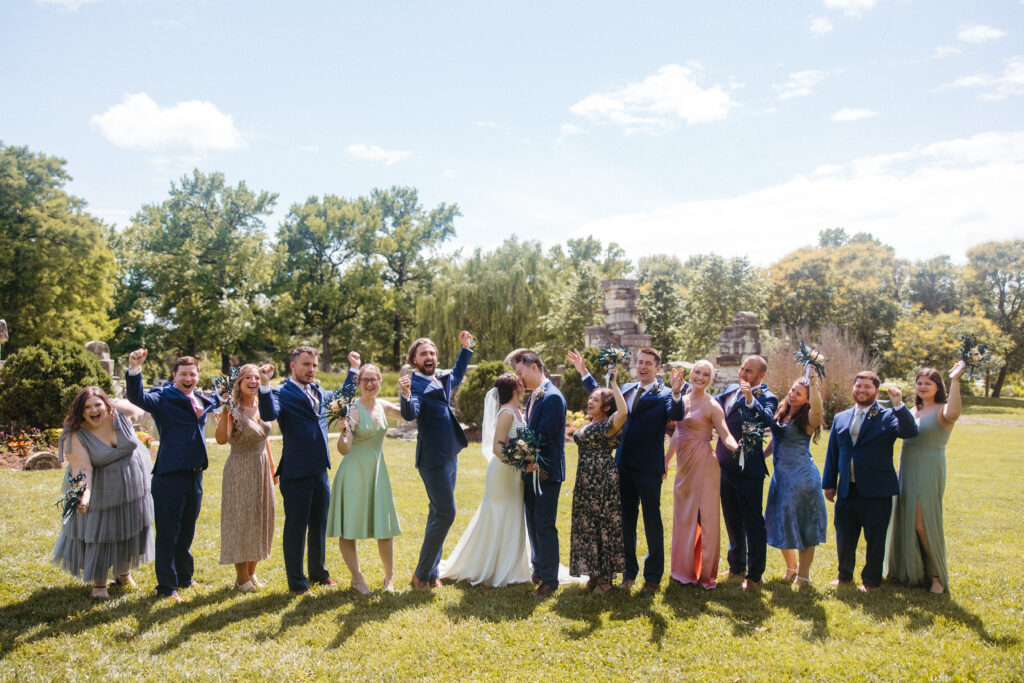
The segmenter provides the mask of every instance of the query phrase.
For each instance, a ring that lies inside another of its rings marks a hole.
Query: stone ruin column
[[[743,311],[735,314],[731,325],[725,327],[720,336],[718,348],[720,353],[716,358],[716,364],[717,372],[714,384],[717,390],[721,391],[728,385],[738,381],[738,372],[745,357],[761,353],[758,322],[755,313]]]

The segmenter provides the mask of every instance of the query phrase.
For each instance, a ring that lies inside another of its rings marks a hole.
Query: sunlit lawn
[[[596,598],[578,587],[565,588],[548,600],[532,599],[529,586],[492,589],[450,585],[427,595],[404,588],[417,557],[426,511],[426,496],[412,464],[413,444],[387,441],[386,452],[404,532],[395,542],[398,592],[364,597],[347,588],[348,576],[336,547],[329,545],[329,568],[341,587],[318,590],[316,599],[292,597],[287,591],[280,550],[281,508],[279,499],[274,555],[258,572],[268,587],[256,595],[232,593],[233,568],[218,565],[220,477],[227,449],[213,447],[195,550],[199,587],[189,591],[190,602],[182,606],[154,599],[152,566],[136,572],[140,588],[104,603],[89,600],[88,589],[47,563],[60,524],[54,504],[61,473],[0,471],[0,580],[0,679],[15,680],[128,678],[134,680],[243,678],[260,679],[432,678],[576,679],[627,678],[743,680],[826,679],[949,679],[1020,680],[1024,669],[1024,588],[1018,574],[1024,541],[1024,508],[1021,504],[1024,428],[1015,425],[959,425],[951,438],[945,508],[952,595],[936,597],[921,589],[888,584],[868,595],[826,587],[835,574],[834,533],[820,549],[812,575],[816,589],[799,592],[778,580],[783,567],[779,553],[770,549],[766,589],[749,595],[728,581],[712,592],[672,585],[656,595],[617,591]],[[461,456],[457,499],[460,507],[448,550],[468,523],[482,494],[485,464],[475,444]],[[370,586],[379,588],[382,576],[374,542],[359,545]],[[561,560],[567,564],[571,485],[560,501]],[[999,419],[1024,420],[1020,402],[997,406]],[[670,527],[671,487],[664,486],[663,518]],[[971,406],[967,413],[995,417],[988,406]],[[574,479],[575,449],[569,448],[569,483]],[[820,464],[825,438],[814,452]]]

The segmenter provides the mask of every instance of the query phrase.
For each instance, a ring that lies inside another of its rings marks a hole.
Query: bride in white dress
[[[499,377],[485,399],[481,444],[482,455],[488,460],[483,500],[450,556],[439,564],[439,577],[496,587],[531,581],[530,557],[524,507],[522,474],[500,459],[503,442],[516,434],[516,429],[525,425],[519,406],[523,387],[514,373],[505,373]]]

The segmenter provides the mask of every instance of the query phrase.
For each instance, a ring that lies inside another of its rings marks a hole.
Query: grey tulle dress
[[[148,449],[138,440],[128,419],[115,409],[114,422],[118,446],[112,447],[84,428],[62,436],[62,442],[67,438],[79,438],[87,453],[93,468],[91,482],[92,490],[88,509],[83,514],[73,513],[63,526],[52,553],[52,562],[66,571],[89,582],[104,582],[110,571],[116,576],[151,561],[154,553],[153,506],[150,489],[152,463]],[[62,492],[69,490],[70,464],[63,479]]]

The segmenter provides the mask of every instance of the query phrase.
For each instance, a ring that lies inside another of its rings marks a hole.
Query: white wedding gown
[[[495,587],[531,581],[530,553],[524,506],[524,485],[522,474],[496,457],[492,457],[487,468],[483,500],[450,555],[439,564],[439,578]],[[571,577],[566,566],[559,564],[559,584],[587,583],[589,576]],[[515,437],[517,429],[526,425],[511,408],[505,407],[497,412],[513,412],[513,422],[507,438]]]

